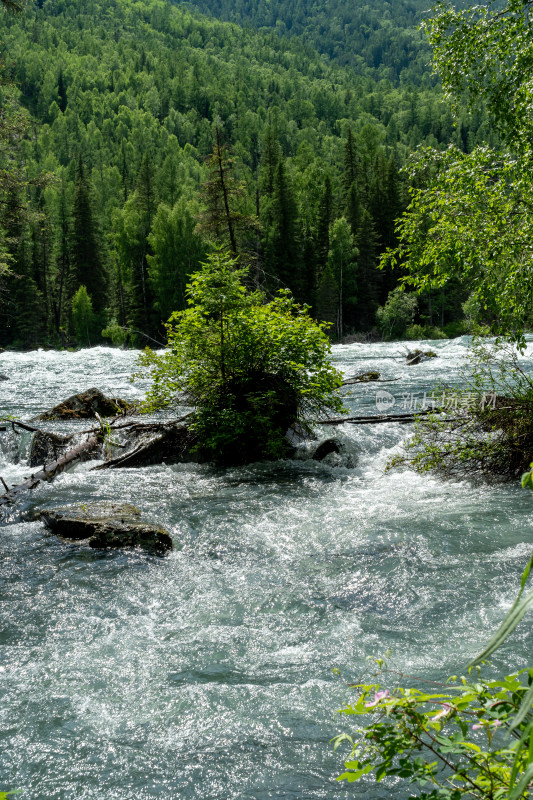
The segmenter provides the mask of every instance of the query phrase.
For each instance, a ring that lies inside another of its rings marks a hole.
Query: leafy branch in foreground
[[[533,557],[523,573],[518,597],[488,645],[469,667],[468,677],[459,681],[454,677],[436,692],[429,693],[416,688],[384,687],[380,682],[356,685],[358,696],[356,702],[341,710],[342,714],[371,717],[373,721],[357,729],[353,735],[343,734],[335,738],[335,748],[346,741],[352,745],[351,757],[345,762],[346,771],[337,778],[353,783],[372,773],[379,782],[385,777],[402,778],[418,787],[416,797],[426,800],[457,800],[470,797],[479,800],[517,800],[531,797],[533,790],[533,669],[524,669],[500,679],[488,680],[483,678],[479,663],[497,650],[519,623],[533,602],[533,590],[524,591],[533,562]],[[387,672],[384,661],[376,660],[382,674]]]

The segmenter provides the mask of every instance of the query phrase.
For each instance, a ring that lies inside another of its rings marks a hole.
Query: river
[[[411,427],[391,424],[342,427],[356,467],[301,460],[219,471],[206,465],[157,466],[145,469],[92,472],[93,463],[83,464],[33,492],[26,509],[103,499],[132,502],[171,532],[177,548],[163,559],[132,551],[98,551],[61,542],[38,521],[14,522],[0,529],[0,789],[21,788],[21,800],[271,800],[318,800],[337,797],[406,798],[407,786],[368,782],[350,786],[334,781],[343,767],[343,752],[334,753],[328,740],[351,725],[335,711],[351,699],[348,684],[368,671],[368,658],[391,651],[394,668],[429,678],[464,672],[467,661],[479,651],[512,601],[533,542],[533,496],[516,485],[480,487],[399,469],[384,476],[383,469]],[[129,383],[136,353],[106,348],[74,352],[2,353],[0,368],[11,380],[0,383],[0,411],[27,420],[73,393],[93,386],[130,400],[142,396],[145,387]],[[442,379],[458,384],[469,340],[427,342],[439,357],[407,368],[401,343],[334,346],[334,360],[347,375],[374,368],[396,382],[348,386],[346,401],[355,414],[376,414],[376,390],[388,390],[400,412],[430,393]],[[0,434],[0,475],[11,484],[28,474],[24,459],[30,435]],[[511,670],[525,665],[532,650],[531,625],[525,621],[498,655],[498,666]]]

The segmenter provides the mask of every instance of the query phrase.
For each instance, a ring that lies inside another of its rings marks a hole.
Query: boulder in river
[[[38,420],[62,420],[94,418],[96,414],[104,417],[113,416],[130,412],[135,408],[132,404],[120,398],[109,398],[96,388],[92,388],[83,392],[73,395],[51,409],[39,415]]]
[[[173,548],[172,538],[163,527],[142,520],[140,510],[131,504],[115,504],[108,502],[101,503],[79,504],[44,510],[40,511],[40,517],[53,532],[64,539],[82,541],[93,548],[116,548],[139,547],[160,556]]]
[[[341,454],[341,446],[339,441],[334,438],[329,438],[319,444],[312,456],[313,460],[320,461],[324,460],[329,455],[332,453]]]
[[[3,374],[0,374],[0,381],[5,381],[9,380],[9,377]]]

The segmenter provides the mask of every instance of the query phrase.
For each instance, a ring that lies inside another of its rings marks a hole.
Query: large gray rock
[[[9,377],[3,374],[0,374],[0,381],[5,381],[9,380]]]
[[[92,503],[67,506],[59,508],[42,510],[40,516],[48,527],[56,534],[65,539],[81,541],[94,548],[114,548],[139,547],[160,555],[173,548],[172,538],[163,527],[141,520],[141,510],[130,504]]]

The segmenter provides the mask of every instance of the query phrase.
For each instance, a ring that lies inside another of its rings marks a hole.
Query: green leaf
[[[523,581],[521,590],[515,602],[498,629],[485,648],[468,666],[473,666],[490,657],[503,643],[516,627],[523,618],[529,608],[533,603],[533,589],[520,601],[526,577]],[[531,566],[531,561],[527,568],[527,575]]]
[[[523,793],[529,785],[533,780],[533,764],[530,764],[527,768],[522,775],[521,779],[518,784],[516,784],[508,796],[508,800],[517,800],[522,797]]]
[[[528,714],[532,711],[533,703],[533,684],[532,684],[522,699],[520,704],[519,711],[513,719],[509,730],[512,731],[522,723]]]

